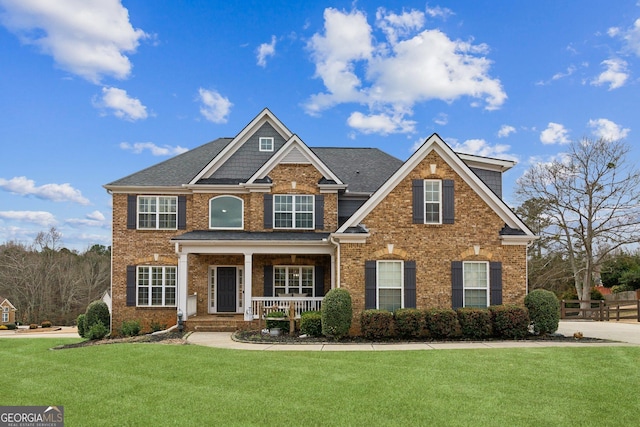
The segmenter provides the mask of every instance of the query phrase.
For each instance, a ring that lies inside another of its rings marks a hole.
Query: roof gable
[[[240,156],[233,160],[230,159],[239,151],[248,140],[255,136],[257,132],[263,131],[269,127],[276,133],[272,136],[278,135],[286,142],[293,134],[268,108],[264,108],[248,125],[214,158],[193,178],[189,184],[194,184],[201,179],[210,178],[230,160],[232,163],[227,167],[238,171],[233,173],[239,173],[239,168],[243,154],[248,154],[240,152]],[[268,158],[268,155],[274,153],[266,153]],[[270,125],[265,128],[265,124]]]
[[[536,237],[517,216],[465,163],[435,132],[422,145],[349,219],[338,229],[336,233],[344,233],[348,228],[358,226],[373,209],[413,170],[420,164],[428,154],[434,151],[471,187],[510,228],[522,230],[527,236]]]

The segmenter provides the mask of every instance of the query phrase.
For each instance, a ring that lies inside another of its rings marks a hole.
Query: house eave
[[[502,245],[528,245],[532,242],[538,239],[540,237],[533,235],[504,235],[499,237],[502,242]]]
[[[347,244],[349,243],[360,244],[364,244],[371,235],[370,233],[332,233],[331,236],[333,238],[341,244],[343,243]]]
[[[149,194],[153,193],[166,194],[189,194],[190,190],[184,187],[168,186],[125,186],[103,185],[103,186],[109,193],[114,194],[124,193]]]

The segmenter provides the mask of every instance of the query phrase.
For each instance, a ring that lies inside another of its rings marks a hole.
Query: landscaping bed
[[[169,332],[161,334],[150,334],[130,337],[116,338],[112,339],[108,338],[97,340],[87,340],[75,343],[60,345],[53,348],[55,350],[86,347],[97,345],[130,343],[154,343],[178,345],[184,345],[188,344],[186,338],[187,334],[178,332]]]

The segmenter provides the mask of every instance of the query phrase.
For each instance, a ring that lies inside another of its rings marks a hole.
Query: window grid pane
[[[274,228],[299,228],[312,229],[314,226],[314,196],[308,195],[274,195]]]
[[[177,228],[177,197],[171,196],[142,196],[138,198],[138,228],[145,229],[173,229]]]
[[[463,265],[464,287],[464,307],[482,308],[486,308],[488,304],[487,300],[489,283],[488,278],[488,263],[484,262],[465,262]]]
[[[175,306],[176,302],[177,268],[170,266],[165,267],[153,266],[139,266],[137,270],[137,284],[138,306]]]
[[[274,267],[274,293],[276,296],[280,293],[295,294],[304,294],[311,297],[313,296],[314,288],[314,266],[286,266],[284,267]]]
[[[424,183],[425,216],[425,223],[440,223],[441,189],[440,191],[441,181],[426,180]]]

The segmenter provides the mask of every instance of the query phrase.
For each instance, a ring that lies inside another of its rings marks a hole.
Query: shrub
[[[553,292],[541,289],[537,289],[529,293],[525,298],[525,305],[529,311],[529,315],[534,329],[534,333],[542,335],[553,333],[557,330],[560,317],[560,306],[559,301]]]
[[[451,309],[431,309],[426,311],[425,312],[425,324],[427,329],[432,337],[444,339],[457,337],[461,334],[460,325],[455,311]]]
[[[575,287],[572,287],[561,294],[560,299],[563,300],[579,300],[582,299],[578,297]],[[601,292],[594,288],[592,288],[590,292],[590,299],[598,301],[605,299]],[[566,303],[566,308],[579,308],[580,304],[578,303]],[[599,306],[599,303],[591,303],[591,307],[595,308]]]
[[[361,313],[361,331],[364,337],[368,339],[387,339],[394,336],[394,322],[393,313],[387,310],[382,310],[371,309],[365,310]]]
[[[423,334],[424,326],[424,314],[420,310],[414,309],[397,309],[394,313],[396,331],[398,336],[406,338],[416,338]]]
[[[489,307],[492,321],[493,332],[496,337],[510,339],[518,339],[525,338],[529,333],[528,329],[530,322],[528,310],[524,307],[518,306],[500,305]]]
[[[320,311],[309,311],[301,313],[300,328],[300,333],[315,337],[318,337],[322,335],[322,317]]]
[[[91,329],[91,327],[99,322],[108,330],[110,329],[110,315],[109,310],[107,305],[104,301],[100,300],[92,301],[87,308],[85,315],[85,332]]]
[[[6,326],[8,330],[13,330],[17,329],[17,327],[16,323],[8,323],[3,326]]]
[[[352,316],[352,307],[351,296],[347,290],[340,288],[336,288],[331,290],[326,294],[321,307],[322,331],[323,335],[336,339],[339,339],[347,335],[351,326]]]
[[[86,326],[86,318],[85,314],[79,314],[77,318],[77,325],[78,333],[81,337],[85,338]]]
[[[47,320],[46,320],[42,322],[41,325],[42,328],[51,328],[52,326],[52,322]]]
[[[151,333],[161,331],[167,329],[167,328],[166,324],[161,324],[155,321],[150,324]]]
[[[484,339],[489,337],[493,334],[492,329],[491,314],[487,309],[471,308],[459,308],[456,312],[458,317],[463,337],[474,339]]]
[[[286,317],[286,313],[283,311],[274,311],[267,314],[266,325],[267,329],[280,328],[284,333],[288,333],[290,328],[289,324],[289,320],[284,320]],[[272,320],[274,319],[281,319],[279,320]]]
[[[613,293],[615,294],[618,293],[631,291],[635,290],[630,285],[626,284],[621,284],[623,285],[615,285],[611,287],[612,294]]]
[[[96,324],[95,322],[86,332],[86,338],[90,340],[97,340],[102,339],[110,332],[106,327],[102,322],[103,321],[98,320]]]
[[[29,329],[37,329],[38,327],[38,325],[36,324],[30,324],[29,327]]]
[[[1,326],[0,324],[0,330],[8,330],[8,327],[6,325],[2,324]]]
[[[139,321],[137,320],[133,320],[131,321],[123,321],[120,331],[120,334],[124,336],[136,336],[140,333],[141,329],[141,325]]]

